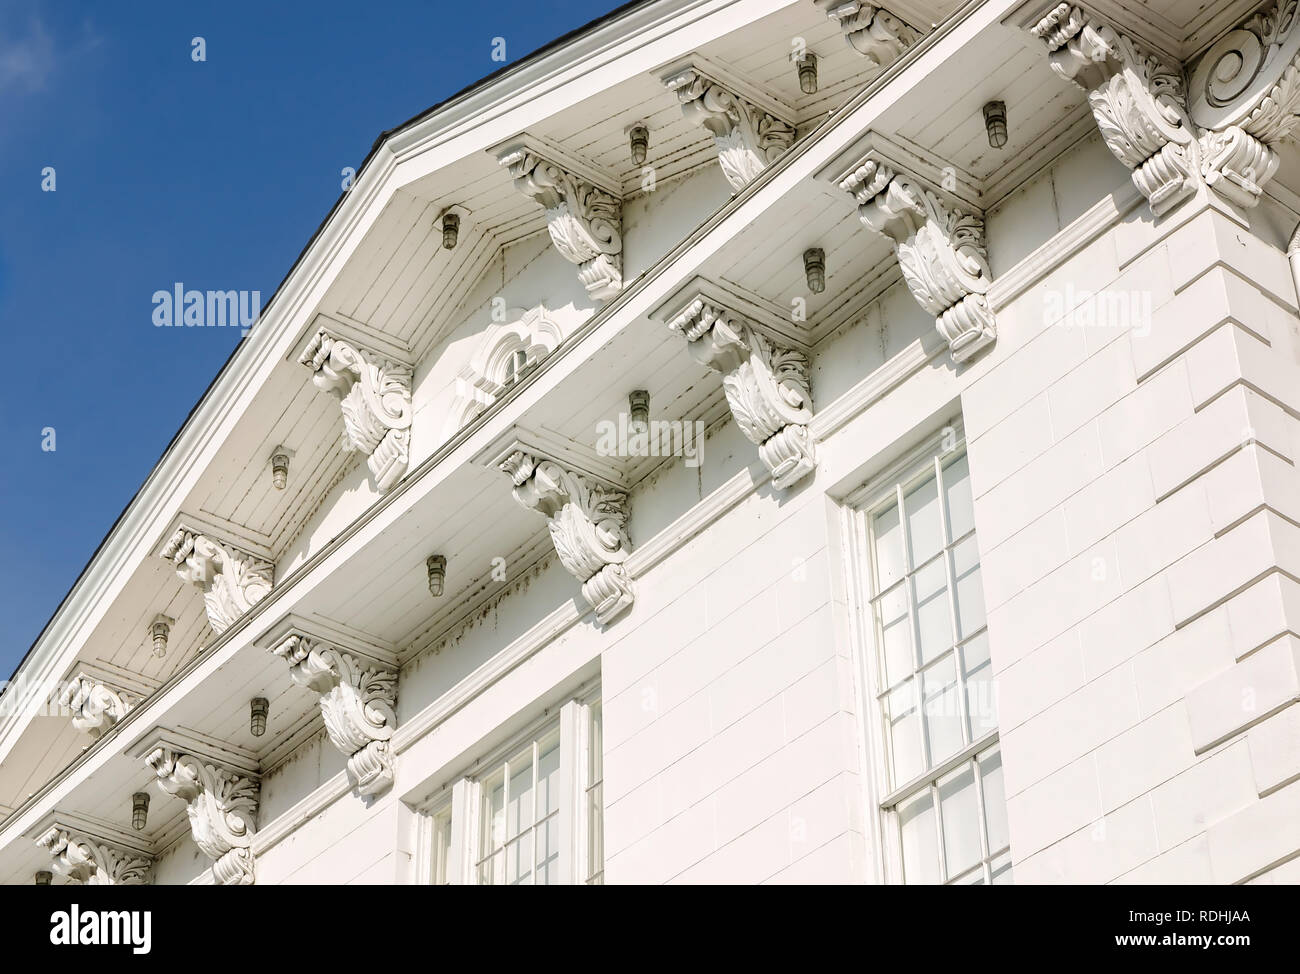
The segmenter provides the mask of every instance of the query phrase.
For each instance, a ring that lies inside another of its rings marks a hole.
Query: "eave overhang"
[[[69,801],[87,778],[132,751],[151,728],[166,724],[169,713],[239,654],[266,655],[253,642],[286,613],[309,612],[306,604],[314,587],[332,576],[454,476],[540,406],[547,396],[628,327],[652,327],[648,315],[705,270],[705,262],[759,217],[775,201],[813,181],[817,172],[846,150],[884,113],[896,106],[933,71],[989,29],[995,29],[1018,4],[970,1],[727,203],[587,321],[531,373],[499,399],[488,411],[448,440],[339,535],[276,584],[275,589],[177,671],[163,687],[18,808],[0,826],[0,876],[10,872],[13,843],[43,815]],[[202,455],[234,417],[222,412],[282,358],[303,327],[291,316],[311,312],[313,289],[322,289],[347,233],[364,230],[367,203],[373,205],[382,187],[377,177],[360,179],[335,215],[338,224],[325,227],[314,243],[323,253],[300,271],[302,279],[286,281],[280,303],[248,337],[196,413],[128,512],[119,530],[144,532],[146,548],[154,542],[165,477],[176,477],[183,487],[192,464],[179,463],[181,455]],[[723,5],[686,3],[675,6],[681,11]],[[628,566],[634,575],[638,568],[634,558]],[[103,598],[107,583],[94,593]],[[390,156],[386,172],[397,165]],[[383,150],[392,151],[391,136]]]

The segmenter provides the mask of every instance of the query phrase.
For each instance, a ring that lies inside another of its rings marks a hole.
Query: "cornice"
[[[550,458],[612,490],[627,491],[632,487],[624,465],[617,457],[603,457],[594,449],[578,442],[546,431],[536,430],[516,423],[490,441],[472,456],[470,462],[496,472],[512,454],[519,452]]]
[[[395,645],[359,632],[334,621],[304,617],[294,613],[290,613],[283,616],[253,640],[253,646],[272,653],[289,635],[301,635],[320,642],[328,643],[357,656],[363,657],[377,664],[396,668],[399,664],[399,650]]]
[[[495,159],[518,152],[527,152],[544,158],[616,198],[622,198],[621,184],[616,174],[609,172],[547,137],[525,131],[498,142],[484,151]]]
[[[393,191],[388,180],[400,162],[454,136],[462,126],[478,124],[509,106],[532,103],[546,88],[560,86],[624,52],[629,35],[648,46],[663,34],[730,5],[731,0],[650,0],[612,16],[596,27],[477,84],[377,140],[350,189],[340,196],[264,307],[256,327],[244,336],[108,533],[17,669],[11,685],[45,688],[72,661],[80,632],[89,628],[127,580],[131,563],[144,557],[155,536],[158,514],[170,519],[187,493],[186,483],[196,478],[243,412],[239,404],[251,389],[260,388],[281,356],[288,329],[314,297],[342,249],[361,238],[379,214],[379,201]],[[25,721],[26,706],[13,706],[0,713],[0,761],[8,752]]]
[[[260,777],[260,765],[258,757],[254,752],[225,741],[220,741],[192,730],[175,729],[168,727],[156,727],[126,753],[130,758],[142,760],[159,747],[187,754],[205,762],[223,767],[243,775],[254,778]]]
[[[916,145],[906,145],[884,133],[868,129],[815,173],[818,180],[835,187],[842,187],[864,160],[871,159],[924,183],[949,207],[983,213],[986,197],[983,185],[975,177]]]
[[[35,686],[47,685],[54,664],[69,665],[72,656],[53,654],[55,645],[71,645],[70,632],[84,625],[107,589],[127,577],[127,561],[142,556],[157,538],[157,510],[175,517],[177,498],[185,495],[185,479],[242,414],[234,405],[250,386],[263,380],[284,355],[289,323],[307,302],[346,240],[361,234],[378,213],[374,205],[396,163],[395,150],[417,152],[416,143],[386,140],[378,147],[353,188],[317,234],[263,316],[217,379],[110,535],[100,553],[36,647],[52,650],[38,653],[22,668],[37,668],[30,681]],[[133,733],[137,721],[155,721],[165,710],[168,694],[198,671],[211,668],[243,638],[245,629],[268,613],[304,579],[312,577],[344,547],[481,432],[537,388],[588,339],[673,269],[694,247],[810,155],[868,104],[914,69],[924,75],[917,63],[949,57],[954,35],[973,21],[978,32],[996,22],[1010,4],[991,4],[984,0],[971,0],[908,50],[826,122],[810,133],[570,335],[564,344],[471,424],[443,444],[406,477],[276,585],[265,598],[176,670],[153,697],[127,715],[114,729],[72,761],[64,771],[44,784],[0,824],[0,838],[20,816],[41,804],[90,763],[103,761],[123,733]],[[0,748],[1,758],[23,716],[20,707],[6,716]],[[634,551],[629,565],[641,563]]]
[[[400,363],[414,370],[417,362],[412,350],[404,343],[395,341],[374,327],[339,312],[315,314],[284,357],[284,361],[296,363],[317,333],[323,330],[338,337],[359,348],[383,358]]]
[[[97,817],[77,813],[54,811],[45,816],[24,833],[24,838],[35,841],[51,829],[58,828],[99,839],[125,851],[144,857],[152,858],[158,854],[154,844],[142,833],[124,829],[113,823]]]
[[[1206,4],[1199,22],[1186,34],[1148,3],[1124,0],[1069,0],[1094,17],[1107,22],[1138,40],[1152,52],[1172,61],[1185,60],[1196,55],[1218,35],[1248,14],[1260,4],[1238,4],[1235,11],[1227,4]],[[1058,6],[1061,0],[1028,0],[1003,20],[1016,29],[1027,30]]]
[[[661,80],[678,75],[685,71],[692,70],[744,98],[763,111],[793,126],[798,114],[796,107],[786,100],[775,90],[749,80],[731,68],[697,51],[663,64],[652,73]]]
[[[744,292],[733,286],[709,277],[697,275],[675,290],[671,296],[654,307],[647,316],[653,320],[668,326],[694,299],[701,298],[744,315],[754,328],[769,338],[780,342],[806,353],[811,350],[810,329],[792,321],[787,310],[757,295]]]
[[[181,511],[175,515],[159,535],[154,545],[154,554],[159,557],[170,557],[163,553],[177,532],[182,530],[197,535],[201,535],[220,541],[227,546],[266,562],[275,562],[275,552],[261,539],[245,528],[227,520],[207,515],[196,515]]]

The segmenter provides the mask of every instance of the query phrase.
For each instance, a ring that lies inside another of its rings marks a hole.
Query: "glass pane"
[[[982,861],[982,854],[978,801],[972,764],[966,764],[939,781],[940,805],[943,826],[945,859],[949,876],[958,875]]]
[[[591,704],[588,745],[589,751],[589,769],[586,816],[587,824],[587,872],[586,881],[591,884],[599,884],[603,877],[603,743],[602,712],[600,702]]]
[[[972,536],[955,546],[952,553],[954,576],[956,588],[957,624],[958,638],[965,638],[982,628],[987,623],[976,539]]]
[[[589,711],[590,716],[588,746],[589,761],[588,778],[588,783],[593,784],[601,781],[603,777],[603,755],[602,712],[600,703],[596,702],[590,706]]]
[[[932,476],[911,490],[904,498],[911,549],[911,565],[915,567],[939,552],[944,544],[936,480]]]
[[[890,725],[893,786],[898,787],[924,771],[920,726],[914,680],[909,680],[886,697],[886,719]]]
[[[991,861],[992,881],[993,885],[1009,885],[1013,883],[1011,858],[1009,852],[995,858]]]
[[[431,871],[432,885],[444,885],[448,883],[447,870],[451,839],[451,817],[449,808],[439,812],[433,817],[432,828]]]
[[[1005,795],[1000,750],[996,749],[982,753],[979,759],[979,764],[984,796],[988,846],[991,853],[996,853],[1009,846],[1009,834],[1007,824]]]
[[[502,850],[495,853],[480,864],[479,869],[478,881],[480,885],[498,885],[504,883],[506,852]]]
[[[876,604],[876,610],[880,623],[886,688],[894,686],[914,672],[915,665],[910,635],[907,601],[907,587],[903,585],[895,588],[881,597]]]
[[[920,794],[900,804],[898,809],[903,857],[904,881],[910,884],[935,884],[941,882],[938,856],[936,828],[931,792],[927,789]]]
[[[971,740],[977,739],[997,726],[996,682],[993,678],[989,653],[987,631],[961,647],[959,651],[963,661],[963,675],[966,685],[968,725]]]
[[[916,618],[920,644],[922,665],[940,656],[954,644],[947,593],[946,568],[942,558],[934,561],[917,571],[913,580]]]
[[[517,768],[513,762],[510,767],[509,803],[506,813],[505,827],[507,840],[517,835],[521,830],[532,824],[532,781],[533,771],[530,759],[524,759]]]
[[[559,837],[559,815],[552,815],[537,830],[538,854],[537,878],[535,882],[539,885],[552,885],[559,882],[558,863]]]
[[[963,721],[958,696],[955,660],[950,656],[924,672],[921,677],[925,700],[924,710],[926,734],[930,749],[929,760],[932,766],[960,750],[966,743],[963,737]]]
[[[948,521],[948,541],[959,538],[974,529],[973,509],[967,456],[963,455],[943,468],[944,487]]]
[[[591,790],[588,796],[588,844],[589,882],[597,882],[596,877],[603,875],[603,831],[602,784],[598,783]]]
[[[531,829],[512,842],[506,849],[506,883],[512,885],[526,885],[532,882],[533,849]]]
[[[887,509],[875,515],[873,521],[877,578],[877,591],[881,591],[903,577],[905,571],[903,555],[903,540],[897,505],[893,504]]]
[[[558,810],[560,790],[559,783],[560,757],[559,742],[557,738],[541,746],[538,761],[538,785],[539,791],[537,805],[539,819]]]
[[[966,885],[977,886],[984,885],[984,871],[982,863],[958,877],[949,880],[949,885]]]
[[[481,851],[485,855],[492,850],[501,848],[507,839],[504,805],[504,785],[498,780],[497,784],[485,786],[487,797],[484,803],[483,835],[486,839],[485,848]]]

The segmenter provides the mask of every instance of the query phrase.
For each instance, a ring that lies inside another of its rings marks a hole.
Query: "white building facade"
[[[1291,137],[1300,105],[1300,24],[1295,1],[1041,3],[1018,0],[653,0],[623,8],[385,135],[19,668],[0,703],[0,881],[163,884],[770,883],[1274,883],[1300,879],[1300,320],[1292,258],[1300,212],[1300,155]]]

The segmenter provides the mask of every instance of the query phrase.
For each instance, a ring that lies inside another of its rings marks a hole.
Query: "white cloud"
[[[55,51],[53,39],[40,20],[33,17],[24,33],[6,29],[0,32],[0,92],[6,92],[16,89],[35,91],[43,89],[53,70],[55,63]]]

